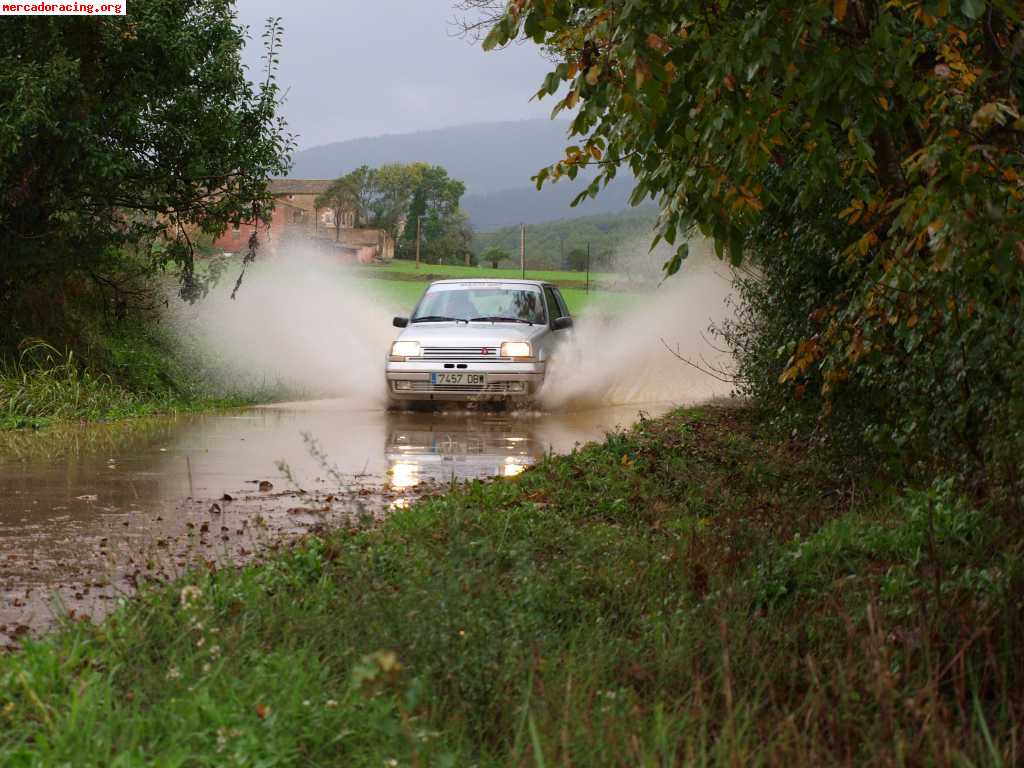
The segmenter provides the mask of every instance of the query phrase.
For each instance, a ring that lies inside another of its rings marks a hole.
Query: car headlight
[[[418,357],[421,355],[421,345],[415,341],[395,341],[392,346],[391,353],[392,357],[403,357],[401,358]]]
[[[521,357],[532,357],[532,349],[529,342],[516,341],[518,342],[503,342],[500,347],[500,357],[510,357],[514,358]]]

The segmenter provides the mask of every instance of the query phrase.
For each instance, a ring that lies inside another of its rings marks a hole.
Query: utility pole
[[[416,269],[420,269],[420,254],[421,232],[421,224],[423,215],[418,215],[417,218],[416,245]]]
[[[591,251],[591,245],[588,240],[587,247],[586,274],[586,293],[589,294],[589,287],[590,279],[589,275],[590,271]]]
[[[520,251],[521,263],[522,279],[525,279],[525,254],[526,230],[525,223],[521,223]]]

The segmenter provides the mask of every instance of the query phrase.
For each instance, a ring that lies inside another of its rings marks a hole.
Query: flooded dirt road
[[[435,493],[454,480],[515,475],[549,451],[564,452],[636,420],[640,412],[658,416],[669,408],[665,404],[633,405],[559,414],[463,413],[387,413],[354,401],[336,400],[271,406],[217,414],[146,420],[114,425],[58,427],[39,433],[0,433],[0,645],[9,645],[22,633],[49,625],[60,606],[73,616],[98,616],[141,583],[171,577],[191,566],[241,562],[263,549],[319,526],[378,515],[423,493]]]

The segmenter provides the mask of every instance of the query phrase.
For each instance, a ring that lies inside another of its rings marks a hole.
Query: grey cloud
[[[284,113],[302,148],[345,139],[442,127],[464,123],[546,117],[553,106],[551,100],[531,101],[549,67],[534,46],[516,46],[491,54],[452,36],[449,22],[453,15],[451,0],[299,0],[291,3],[267,0],[237,0],[239,20],[250,27],[252,41],[245,54],[254,80],[262,67],[261,31],[267,16],[282,16],[285,34],[280,60],[279,82],[288,93]]]

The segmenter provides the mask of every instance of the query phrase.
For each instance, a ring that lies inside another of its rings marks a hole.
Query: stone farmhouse
[[[336,225],[333,209],[318,208],[315,203],[317,197],[327,190],[333,180],[275,179],[270,181],[270,190],[274,197],[275,205],[269,227],[260,223],[259,232],[261,247],[273,254],[284,252],[287,246],[300,244],[314,247],[319,251],[332,253],[347,261],[369,262],[387,260],[394,258],[394,240],[386,231],[378,229],[355,228],[353,213],[343,213],[340,227]],[[252,230],[251,222],[228,227],[226,232],[213,243],[213,247],[225,252],[244,252]]]

